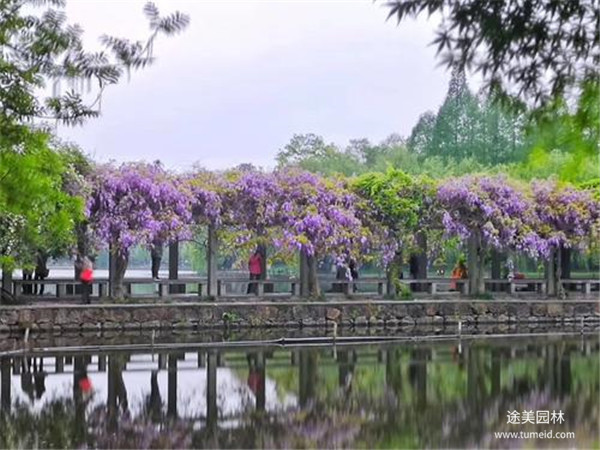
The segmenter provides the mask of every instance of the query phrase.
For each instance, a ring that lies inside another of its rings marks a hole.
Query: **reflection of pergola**
[[[108,386],[106,408],[109,417],[116,421],[119,409],[127,400],[124,391],[123,372],[143,371],[144,375],[155,369],[167,372],[167,417],[174,418],[178,415],[178,385],[182,373],[193,368],[205,368],[206,404],[205,414],[191,420],[201,419],[206,431],[212,430],[216,432],[220,417],[217,393],[218,367],[224,366],[233,370],[248,368],[251,364],[256,375],[254,389],[255,409],[263,415],[267,408],[266,367],[298,367],[298,403],[301,408],[307,408],[321,397],[319,370],[325,367],[336,367],[342,402],[349,399],[356,390],[354,375],[357,367],[385,366],[385,389],[394,393],[397,403],[390,409],[381,409],[390,422],[369,424],[367,429],[387,433],[392,432],[386,426],[407,429],[417,428],[434,446],[432,439],[442,439],[459,446],[465,436],[477,443],[484,439],[489,426],[484,423],[484,418],[494,414],[498,426],[505,422],[504,410],[540,387],[557,396],[568,395],[572,390],[570,354],[582,351],[589,356],[598,351],[596,341],[564,342],[557,341],[532,347],[527,342],[508,348],[505,341],[491,340],[486,347],[465,340],[459,349],[453,345],[457,342],[421,343],[407,343],[401,348],[391,345],[381,346],[376,349],[358,346],[341,346],[330,353],[330,349],[304,348],[293,350],[283,358],[264,347],[247,348],[240,355],[240,347],[204,348],[192,353],[188,351],[161,349],[156,360],[144,360],[144,369],[134,360],[128,362],[128,354],[148,352],[143,349],[106,353],[73,351],[69,358],[52,351],[29,352],[23,356],[7,355],[0,358],[1,388],[0,392],[2,409],[7,412],[11,406],[11,372],[19,372],[22,357],[54,358],[54,372],[68,374],[67,366],[72,362],[73,398],[77,408],[83,408],[84,403],[77,389],[79,378],[86,367],[89,374],[105,373]],[[441,408],[435,397],[435,386],[431,385],[432,364],[451,362],[465,368],[466,395]],[[512,386],[503,386],[501,378],[502,369],[515,360],[544,359],[536,364],[543,377],[535,389],[517,378]],[[373,405],[361,403],[353,407],[378,409],[382,406],[374,399]],[[439,435],[431,430],[431,423],[439,424]],[[79,418],[85,418],[85,410],[78,410]],[[441,434],[450,425],[450,434]],[[228,418],[244,418],[239,413]]]

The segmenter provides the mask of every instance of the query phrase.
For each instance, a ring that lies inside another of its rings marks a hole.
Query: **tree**
[[[309,277],[309,293],[314,296],[321,295],[317,277],[317,257],[330,255],[337,259],[344,260],[350,256],[358,260],[360,255],[365,252],[371,242],[372,232],[361,222],[357,208],[358,200],[342,179],[328,180],[309,173],[295,170],[283,170],[274,173],[282,193],[278,205],[278,219],[281,234],[273,241],[276,247],[299,251],[307,258]]]
[[[52,119],[70,125],[83,123],[87,118],[98,116],[100,108],[101,95],[107,87],[116,83],[127,73],[153,63],[152,46],[159,34],[174,34],[184,29],[189,21],[188,17],[178,12],[163,18],[151,2],[145,6],[144,11],[149,20],[151,33],[146,42],[132,42],[125,39],[102,36],[105,51],[92,53],[85,50],[82,43],[82,28],[67,23],[63,0],[1,0],[0,5],[0,83],[0,165],[5,172],[0,175],[0,221],[11,231],[10,246],[3,245],[2,261],[7,264],[2,272],[6,282],[10,267],[18,262],[27,264],[37,250],[49,251],[53,255],[63,254],[73,240],[73,229],[80,224],[81,206],[82,200],[69,190],[75,179],[76,165],[65,152],[57,152],[48,131],[32,129],[33,121]],[[91,102],[85,102],[83,91],[86,84],[91,89],[93,83],[97,84]],[[39,95],[48,84],[52,85],[52,95]],[[69,89],[62,90],[65,83]],[[18,230],[20,237],[14,235]]]
[[[432,111],[427,111],[419,117],[417,124],[413,127],[408,143],[408,149],[418,155],[427,155],[430,151],[436,120],[436,116]]]
[[[544,237],[540,236],[537,230],[538,221],[532,200],[518,188],[513,186],[505,177],[466,176],[459,178],[451,178],[446,180],[438,187],[437,198],[442,208],[444,229],[448,236],[457,236],[467,244],[468,258],[469,291],[473,296],[482,293],[484,289],[483,280],[486,252],[490,247],[501,250],[506,249],[513,249],[527,253],[531,257],[547,256],[548,245]]]
[[[284,148],[279,150],[276,157],[279,167],[290,165],[295,165],[308,158],[322,158],[330,154],[331,152],[337,150],[333,144],[327,145],[321,136],[316,135],[312,133],[306,134],[295,134],[290,141]]]
[[[526,122],[526,116],[517,110],[508,108],[497,99],[488,96],[480,99],[480,123],[478,130],[480,134],[477,141],[478,148],[477,153],[471,156],[480,162],[492,166],[496,166],[509,163],[520,162],[526,159],[527,151],[527,145],[525,132]]]
[[[593,239],[597,239],[600,234],[600,201],[593,197],[593,190],[581,190],[569,185],[561,185],[554,181],[537,181],[532,184],[533,197],[535,202],[535,213],[538,220],[537,233],[547,241],[547,265],[546,272],[549,295],[562,295],[561,279],[564,268],[569,269],[568,261],[561,261],[570,257],[570,249],[575,248],[583,249],[590,246]]]
[[[515,94],[521,98],[541,104],[564,93],[569,87],[577,87],[582,81],[595,79],[599,76],[600,58],[600,29],[598,25],[598,5],[596,0],[533,0],[521,2],[490,0],[388,0],[389,17],[396,17],[399,23],[409,17],[416,17],[425,12],[430,15],[438,12],[442,17],[433,43],[437,45],[437,51],[446,66],[471,69],[482,74],[486,88]]]
[[[34,265],[36,254],[41,252],[54,257],[64,255],[74,245],[73,228],[83,217],[83,200],[74,193],[69,191],[69,185],[73,171],[66,153],[51,148],[49,135],[44,130],[23,130],[21,137],[22,141],[19,152],[0,149],[0,222],[7,233],[2,239],[3,243],[0,247],[0,257],[5,285],[9,283],[8,277],[16,265]]]
[[[434,231],[438,226],[439,218],[437,214],[435,182],[426,176],[412,177],[397,169],[389,169],[384,173],[368,173],[358,178],[353,184],[359,195],[367,199],[370,209],[370,215],[387,230],[388,238],[393,242],[388,242],[384,256],[385,265],[388,266],[388,292],[393,293],[395,280],[400,274],[403,259],[402,250],[417,247],[417,253],[419,260],[419,278],[426,278],[427,239],[425,230]]]
[[[452,74],[446,98],[436,114],[428,113],[422,115],[412,131],[408,144],[410,150],[426,160],[433,157],[441,157],[446,161],[471,159],[484,166],[493,166],[522,160],[524,156],[524,134],[525,122],[524,115],[518,111],[509,109],[495,98],[490,96],[478,98],[470,91],[463,71],[455,69]]]
[[[600,82],[596,80],[585,84],[575,107],[570,107],[566,97],[558,97],[545,107],[537,111],[535,123],[530,124],[527,130],[527,136],[531,150],[522,169],[527,173],[538,173],[547,169],[558,155],[562,156],[561,164],[553,167],[554,171],[563,181],[581,181],[599,176],[596,169],[600,150]]]
[[[2,139],[8,139],[16,143],[21,141],[20,134],[25,132],[23,123],[35,118],[56,119],[67,124],[80,124],[87,118],[98,116],[102,92],[109,86],[118,83],[123,76],[133,70],[145,67],[153,62],[153,44],[159,34],[171,35],[182,31],[189,22],[189,17],[178,12],[162,18],[154,3],[147,3],[143,10],[148,19],[151,33],[148,39],[144,42],[106,36],[100,37],[106,51],[90,52],[85,50],[82,43],[83,29],[77,25],[68,24],[66,15],[62,9],[65,4],[65,0],[3,0],[0,21],[1,48],[0,67],[3,88],[0,94],[0,127]],[[96,96],[92,102],[85,103],[82,91],[86,83],[90,88],[92,82],[96,84]],[[50,82],[53,87],[52,95],[42,99],[36,94]],[[60,91],[63,83],[70,87],[65,92]],[[38,7],[50,5],[41,12]]]
[[[431,139],[431,144],[426,155],[433,156],[452,157],[458,159],[477,156],[481,149],[479,139],[481,135],[480,122],[480,110],[477,98],[472,94],[467,85],[464,72],[454,69],[449,85],[448,93],[444,102],[438,111]]]
[[[117,298],[123,298],[123,279],[127,267],[130,249],[136,245],[150,245],[157,240],[167,243],[189,235],[192,221],[192,195],[188,189],[177,187],[182,183],[158,164],[131,163],[118,166],[110,165],[98,166],[91,180],[92,190],[87,206],[87,216],[91,230],[104,245],[108,245],[115,260],[115,275],[111,295]]]

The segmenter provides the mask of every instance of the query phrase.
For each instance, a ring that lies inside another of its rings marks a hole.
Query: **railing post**
[[[60,282],[57,282],[56,285],[57,298],[65,297],[66,295],[66,285]]]
[[[116,260],[116,255],[114,254],[115,250],[112,244],[109,247],[109,255],[108,253],[109,261],[109,284],[108,297],[113,296],[115,291]]]
[[[516,286],[514,282],[510,281],[509,284],[509,291],[510,295],[514,295],[516,292]]]
[[[59,356],[56,356],[55,359],[55,373],[63,373],[64,371],[64,361],[63,357]]]
[[[257,290],[257,296],[261,296],[261,298],[264,294],[264,284],[263,280],[256,280]]]
[[[437,283],[435,282],[431,282],[430,287],[430,294],[432,295],[436,295],[437,291]]]
[[[584,294],[587,296],[591,294],[591,283],[589,282],[585,282],[584,285]]]

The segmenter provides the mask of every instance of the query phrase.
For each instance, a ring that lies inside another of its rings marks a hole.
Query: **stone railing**
[[[209,279],[200,277],[185,277],[177,279],[126,278],[123,283],[127,297],[158,298],[166,297],[173,298],[198,297],[202,298],[208,296]],[[218,279],[216,294],[212,298],[243,297],[266,297],[290,298],[300,296],[301,292],[300,279],[291,277],[249,281],[246,277],[224,277]],[[81,297],[80,284],[71,278],[53,278],[40,281],[13,279],[12,292],[17,298],[36,300],[56,298],[63,299],[77,299]],[[325,296],[337,296],[347,294],[355,296],[382,297],[386,295],[387,279],[379,277],[360,278],[354,281],[338,280],[331,277],[322,277],[320,280]],[[415,296],[430,295],[430,296],[467,295],[468,280],[453,280],[449,278],[429,278],[427,279],[404,279],[399,281],[415,292]],[[501,293],[512,296],[546,296],[546,279],[487,279],[483,281],[488,292]],[[600,280],[588,279],[563,279],[563,285],[566,290],[581,295],[589,296],[600,291]],[[108,297],[109,280],[100,278],[93,281],[92,298]],[[52,294],[42,297],[29,294],[35,285],[49,286]],[[136,286],[147,287],[142,295],[134,292]],[[255,289],[248,295],[246,289],[250,282],[255,284]]]

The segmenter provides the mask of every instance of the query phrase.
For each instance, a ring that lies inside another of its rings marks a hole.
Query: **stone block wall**
[[[327,302],[241,302],[146,304],[125,305],[121,304],[81,305],[5,306],[0,308],[0,332],[15,332],[26,329],[57,332],[71,330],[91,331],[96,330],[131,330],[157,328],[186,329],[243,328],[262,327],[324,327],[335,322],[342,327],[382,327],[391,328],[420,325],[451,325],[461,322],[463,326],[471,327],[486,324],[592,324],[600,323],[600,302],[592,300],[570,300],[566,301],[544,300],[526,301],[522,300],[498,301],[431,300],[427,301],[349,301]]]

